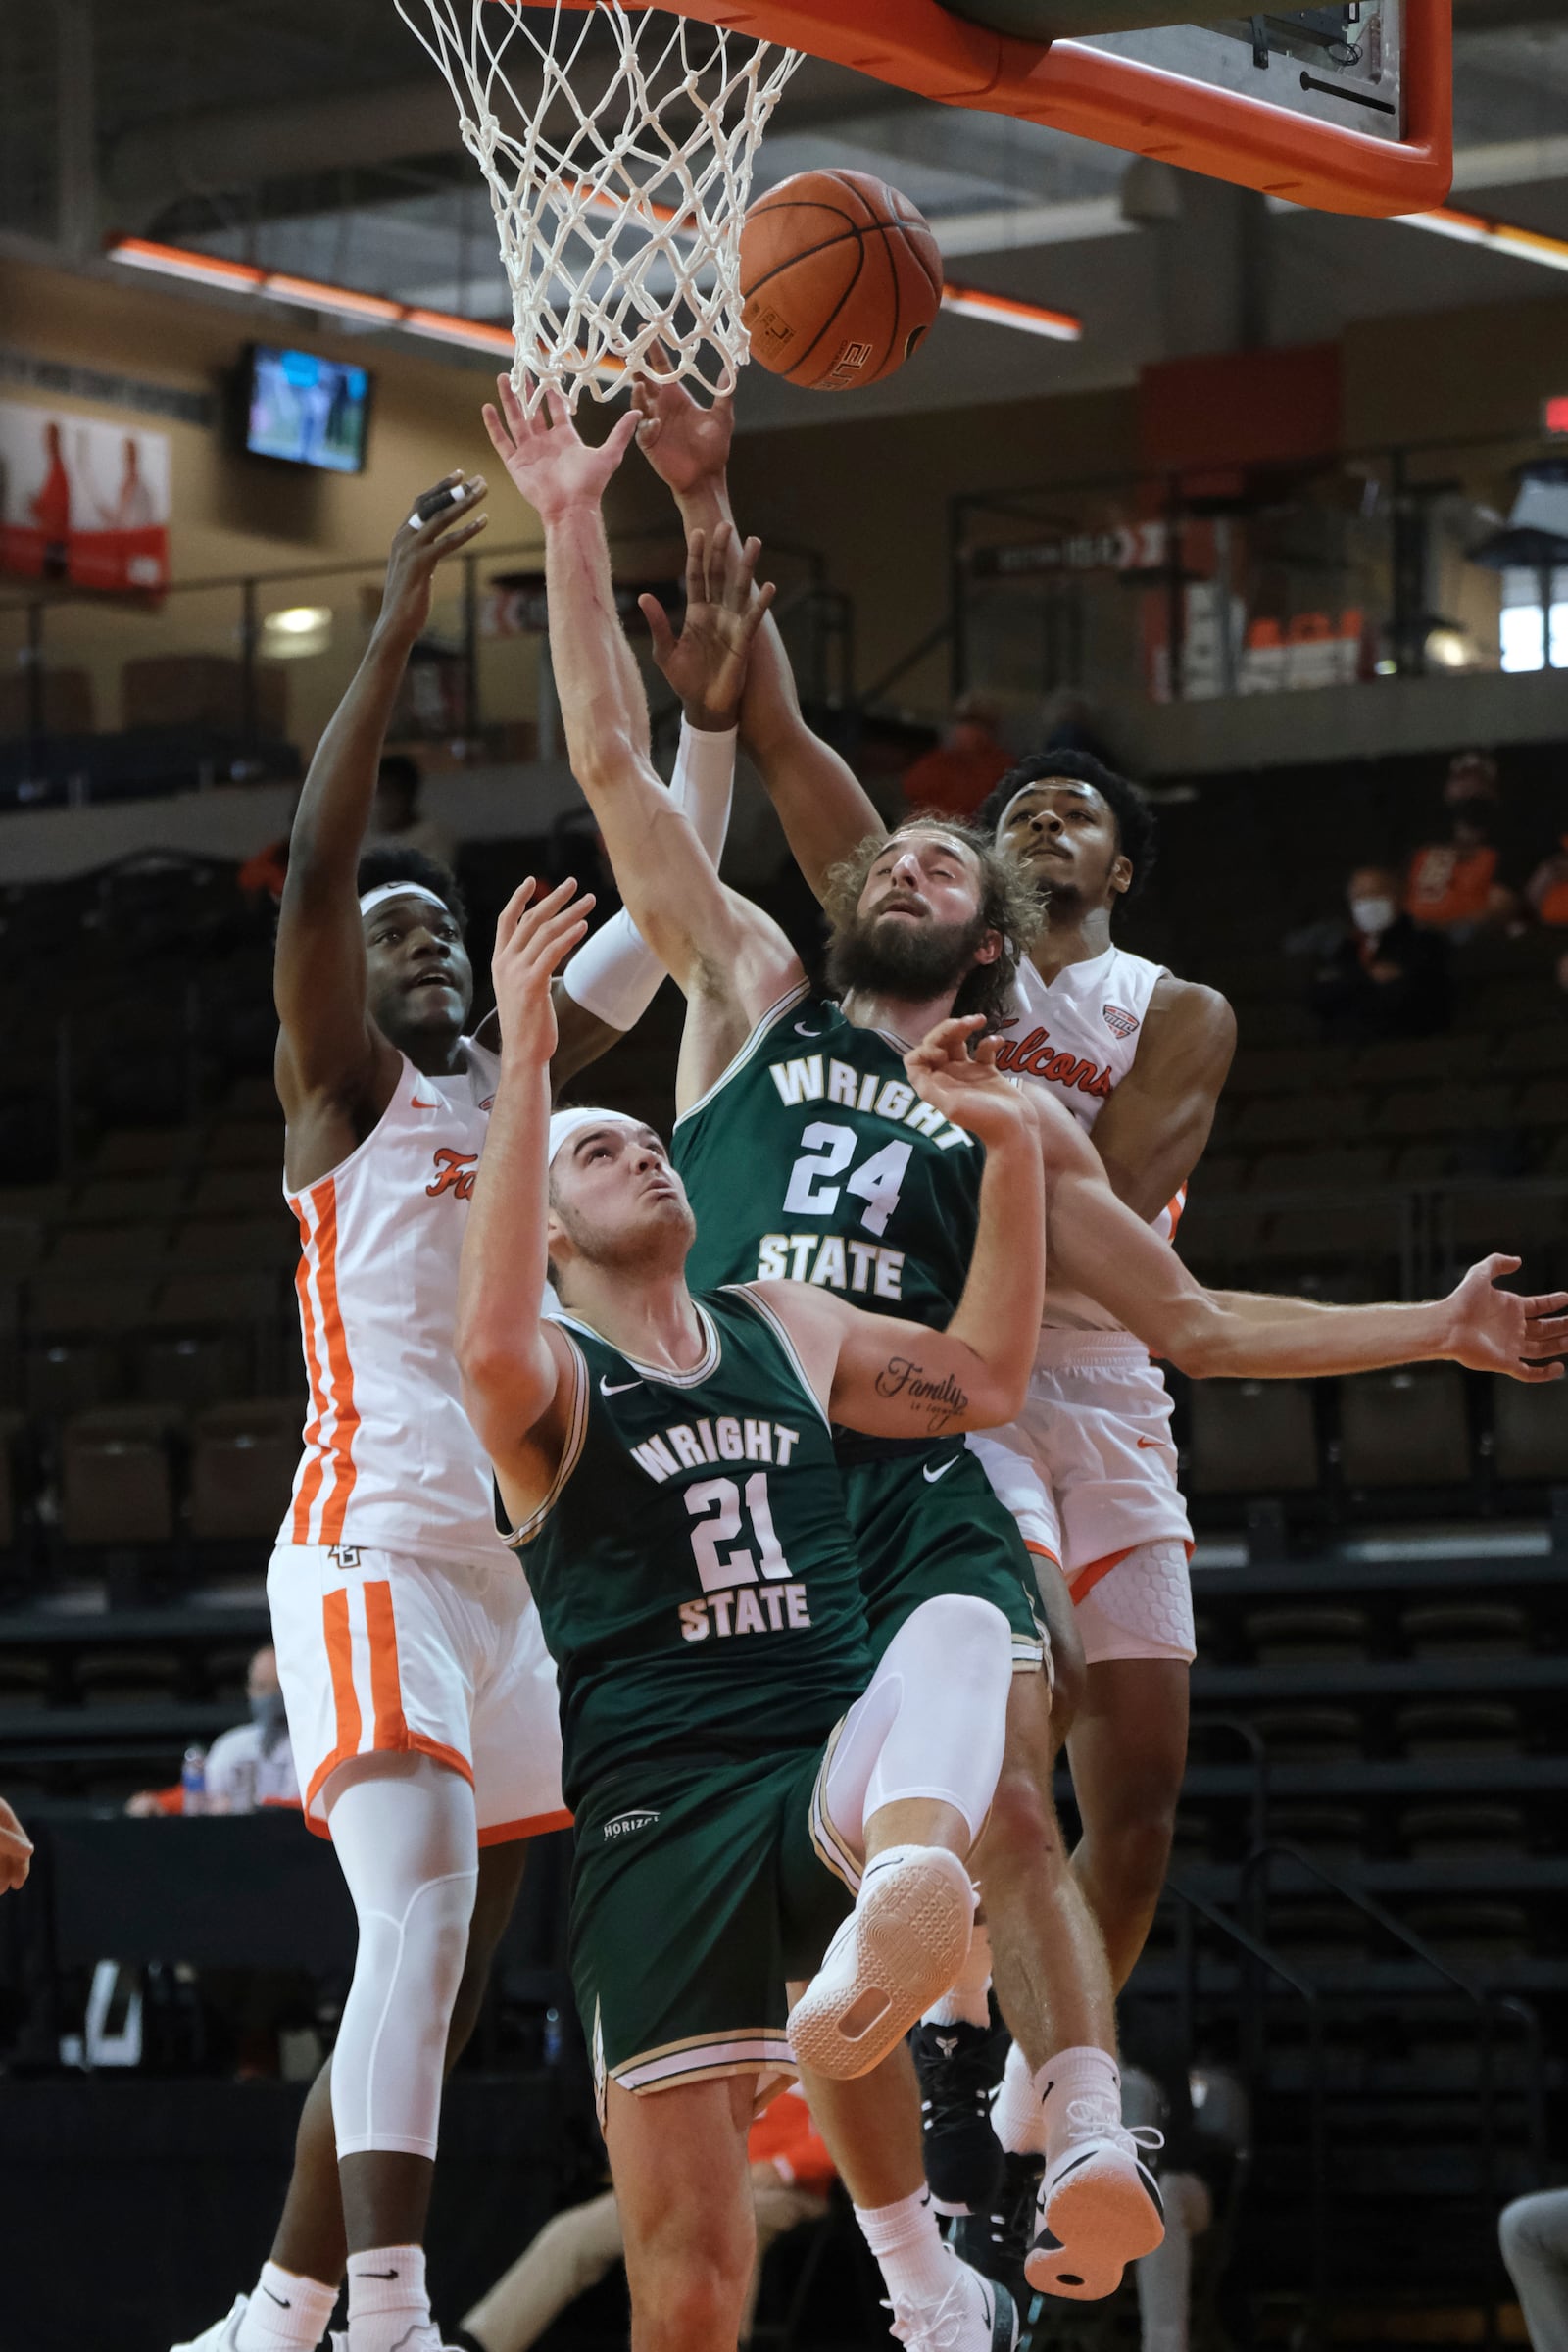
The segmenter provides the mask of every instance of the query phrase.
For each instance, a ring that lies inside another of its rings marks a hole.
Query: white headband
[[[421,897],[450,916],[451,910],[439,894],[419,882],[411,879],[391,881],[370,889],[361,896],[358,906],[363,916],[392,898],[409,896]]]
[[[593,1107],[574,1107],[555,1112],[551,1117],[549,1134],[548,1164],[552,1166],[559,1153],[573,1137],[587,1127],[611,1125],[636,1129],[641,1123],[618,1111]]]

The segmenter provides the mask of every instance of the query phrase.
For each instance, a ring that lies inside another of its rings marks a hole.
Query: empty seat
[[[155,1288],[154,1279],[144,1274],[92,1275],[83,1271],[59,1274],[45,1271],[27,1286],[27,1327],[38,1341],[93,1336],[111,1337],[138,1328],[147,1317]]]
[[[1500,1185],[1486,1189],[1464,1187],[1443,1204],[1441,1212],[1454,1246],[1480,1254],[1497,1250],[1521,1256],[1526,1250],[1551,1246],[1568,1231],[1568,1201],[1548,1193]]]
[[[1502,1040],[1496,1057],[1496,1067],[1505,1073],[1527,1079],[1545,1073],[1568,1071],[1568,1021],[1560,1020],[1548,1026],[1536,1026],[1515,1030]]]
[[[1446,1036],[1423,1039],[1387,1040],[1365,1047],[1356,1057],[1352,1075],[1356,1084],[1385,1090],[1421,1084],[1436,1084],[1448,1076],[1454,1065],[1467,1057],[1468,1049],[1458,1049]]]
[[[1508,1124],[1512,1088],[1501,1084],[1462,1085],[1455,1081],[1443,1086],[1395,1090],[1374,1112],[1370,1127],[1375,1134],[1393,1137],[1444,1136],[1481,1129],[1489,1131]]]
[[[299,1254],[298,1228],[279,1203],[276,1212],[270,1217],[217,1218],[190,1219],[176,1229],[172,1255],[182,1265],[223,1267],[237,1271],[292,1264]]]
[[[1513,1114],[1515,1123],[1527,1129],[1547,1129],[1560,1136],[1568,1127],[1568,1076],[1547,1076],[1535,1079],[1524,1087]]]
[[[1343,1072],[1344,1057],[1338,1049],[1319,1047],[1248,1047],[1237,1053],[1226,1084],[1239,1097],[1295,1092],[1320,1085]]]
[[[191,1214],[201,1217],[261,1214],[279,1209],[282,1198],[280,1166],[270,1163],[264,1165],[209,1168],[198,1179],[190,1203]]]
[[[52,1271],[103,1269],[131,1271],[159,1266],[168,1248],[168,1227],[163,1225],[121,1224],[68,1226],[59,1231],[48,1262]]]
[[[282,1114],[274,1082],[270,1076],[256,1075],[239,1079],[230,1087],[224,1102],[224,1116],[226,1120],[245,1119],[268,1119],[275,1124]]]
[[[1272,1836],[1296,1845],[1331,1869],[1364,1860],[1366,1843],[1365,1818],[1358,1806],[1297,1804],[1271,1806],[1268,1825]]]
[[[1318,1485],[1319,1471],[1312,1393],[1309,1384],[1278,1381],[1214,1380],[1194,1382],[1190,1392],[1191,1440],[1190,1482],[1196,1493],[1238,1494],[1309,1492]]]
[[[1179,1230],[1179,1252],[1184,1262],[1202,1272],[1237,1268],[1250,1261],[1263,1221],[1260,1215],[1206,1198],[1200,1191],[1181,1219]]]
[[[44,1248],[44,1227],[40,1219],[0,1215],[0,1279],[27,1274],[36,1266]]]
[[[1438,1859],[1494,1852],[1520,1852],[1525,1844],[1523,1811],[1516,1805],[1465,1801],[1410,1807],[1399,1815],[1396,1827],[1399,1839],[1414,1858]]]
[[[1518,1903],[1469,1899],[1449,1899],[1411,1907],[1407,1925],[1452,1967],[1486,1969],[1519,1961],[1531,1953],[1528,1912]]]
[[[197,1331],[251,1328],[273,1317],[278,1310],[280,1287],[274,1272],[173,1272],[159,1286],[144,1318],[149,1327],[159,1330]]]
[[[68,1544],[103,1545],[168,1542],[173,1535],[173,1494],[171,1446],[174,1417],[169,1408],[155,1405],[120,1406],[80,1413],[68,1422],[64,1435],[61,1502],[61,1530]]]
[[[1398,1255],[1401,1245],[1401,1211],[1398,1200],[1371,1200],[1282,1209],[1270,1218],[1259,1240],[1256,1254],[1266,1263],[1310,1265],[1319,1263],[1390,1259]]]
[[[1355,1098],[1338,1092],[1316,1093],[1258,1098],[1248,1104],[1236,1126],[1234,1140],[1239,1147],[1262,1148],[1295,1144],[1314,1146],[1341,1137],[1353,1125],[1359,1125],[1359,1104]]]
[[[1323,1151],[1272,1152],[1262,1156],[1254,1166],[1253,1183],[1255,1191],[1329,1190],[1356,1190],[1381,1184],[1390,1172],[1391,1155],[1387,1146],[1350,1144]]]
[[[8,1651],[0,1654],[0,1705],[8,1709],[23,1707],[41,1709],[50,1703],[50,1674],[48,1664],[43,1658]]]
[[[74,1223],[112,1224],[171,1222],[179,1210],[185,1181],[182,1175],[157,1174],[118,1175],[94,1176],[75,1190],[68,1214]]]
[[[144,1400],[179,1404],[193,1409],[210,1404],[217,1398],[242,1395],[251,1379],[251,1350],[243,1335],[227,1333],[162,1335],[144,1340],[136,1350],[134,1384],[137,1395]]]
[[[1225,1153],[1205,1155],[1193,1179],[1194,1185],[1200,1185],[1205,1194],[1218,1198],[1230,1197],[1243,1188],[1249,1175],[1250,1163],[1242,1156]]]
[[[1346,1482],[1352,1487],[1443,1486],[1463,1483],[1470,1477],[1470,1449],[1463,1376],[1455,1366],[1432,1363],[1350,1377],[1341,1384],[1341,1461]]]
[[[193,1128],[124,1128],[108,1131],[101,1140],[93,1162],[93,1177],[162,1175],[185,1168],[199,1155],[202,1140],[201,1131]]]
[[[1493,1659],[1525,1655],[1528,1648],[1528,1622],[1524,1611],[1512,1603],[1489,1600],[1433,1602],[1406,1607],[1401,1613],[1401,1630],[1414,1657],[1432,1659]]]
[[[1493,1458],[1496,1476],[1504,1481],[1535,1480],[1568,1481],[1568,1397],[1564,1384],[1526,1385],[1497,1374],[1492,1384],[1493,1427]]]
[[[1444,1180],[1458,1172],[1462,1156],[1461,1147],[1451,1140],[1424,1139],[1401,1145],[1396,1152],[1392,1172],[1394,1181],[1402,1184],[1422,1184]]]
[[[1399,1708],[1395,1723],[1396,1740],[1408,1758],[1430,1760],[1513,1755],[1521,1753],[1522,1740],[1518,1710],[1503,1701],[1457,1701],[1446,1699],[1413,1703]]]
[[[9,1550],[16,1543],[21,1495],[20,1456],[24,1420],[19,1412],[0,1410],[0,1551]]]
[[[209,1141],[206,1156],[209,1166],[267,1166],[279,1171],[282,1164],[283,1123],[280,1111],[274,1118],[265,1120],[251,1119],[226,1121],[214,1128]]]
[[[1316,1602],[1309,1605],[1281,1606],[1248,1611],[1244,1624],[1259,1666],[1360,1663],[1369,1653],[1370,1621],[1364,1609]]]
[[[271,1540],[284,1514],[300,1453],[300,1408],[294,1398],[270,1398],[212,1405],[197,1418],[192,1464],[189,1521],[191,1536],[200,1541]]]
[[[176,1692],[180,1679],[180,1661],[174,1652],[140,1648],[131,1644],[82,1652],[74,1660],[74,1680],[78,1694],[85,1703],[109,1704],[171,1699]]]
[[[123,1374],[118,1351],[104,1340],[86,1339],[58,1340],[28,1348],[24,1363],[24,1396],[28,1412],[49,1417],[65,1416],[106,1403],[123,1392]]]

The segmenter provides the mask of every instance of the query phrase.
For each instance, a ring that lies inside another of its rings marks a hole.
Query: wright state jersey
[[[860,1588],[829,1429],[784,1328],[762,1300],[734,1290],[696,1301],[708,1345],[702,1361],[685,1375],[650,1367],[617,1351],[592,1328],[564,1311],[554,1317],[571,1341],[577,1375],[568,1442],[551,1495],[509,1540],[520,1554],[560,1680],[565,1800],[575,1811],[612,1775],[629,1774],[642,1800],[659,1788],[661,1769],[768,1756],[821,1743],[872,1676]]]
[[[672,1158],[686,1185],[698,1230],[687,1272],[694,1291],[754,1279],[784,1278],[822,1285],[862,1307],[945,1328],[959,1302],[977,1234],[984,1148],[917,1096],[905,1073],[902,1048],[889,1035],[849,1021],[836,1002],[804,985],[768,1012],[714,1088],[675,1122]]]

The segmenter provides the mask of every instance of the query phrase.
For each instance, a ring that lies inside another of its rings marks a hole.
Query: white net
[[[590,7],[529,6],[529,0],[397,0],[398,11],[439,66],[458,103],[463,139],[486,176],[511,289],[516,351],[512,379],[532,410],[552,384],[575,406],[584,387],[600,400],[612,397],[622,374],[661,353],[666,369],[727,392],[748,353],[739,283],[739,237],[757,146],[800,54],[660,12],[630,14],[617,0],[593,0]]]

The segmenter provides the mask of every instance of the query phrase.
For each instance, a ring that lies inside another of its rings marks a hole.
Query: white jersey
[[[205,1789],[208,1800],[237,1811],[270,1806],[300,1807],[301,1797],[290,1741],[286,1736],[277,1737],[270,1748],[265,1746],[261,1726],[246,1722],[219,1736],[208,1752],[205,1765]]]
[[[334,1171],[287,1199],[301,1226],[302,1256],[296,1279],[311,1396],[303,1455],[278,1544],[377,1547],[419,1558],[511,1561],[496,1528],[490,1464],[462,1405],[454,1346],[459,1261],[466,1214],[499,1070],[496,1056],[464,1038],[464,1067],[453,1075],[431,1078],[404,1056],[392,1098],[375,1128]]]
[[[1111,945],[1098,957],[1067,965],[1049,985],[1029,959],[1022,962],[1014,984],[1012,1010],[998,1058],[1001,1068],[1041,1085],[1090,1132],[1106,1101],[1134,1064],[1150,1001],[1165,968]],[[1121,1328],[1097,1302],[1080,1293],[1051,1286],[1049,1276],[1043,1321],[1047,1327],[1112,1332]],[[1162,1239],[1172,1239],[1185,1200],[1185,1189],[1151,1222]]]

